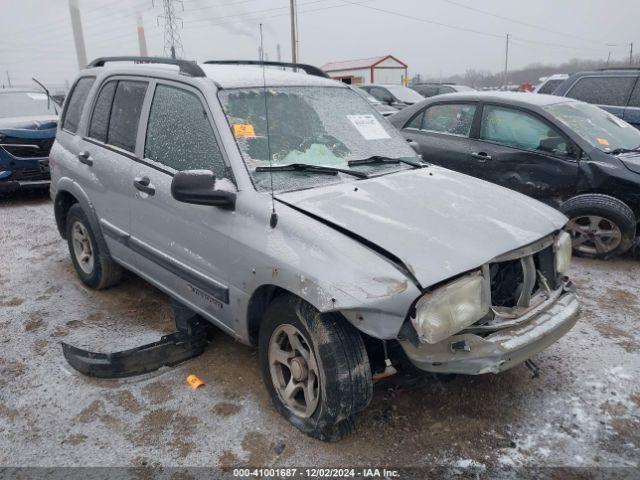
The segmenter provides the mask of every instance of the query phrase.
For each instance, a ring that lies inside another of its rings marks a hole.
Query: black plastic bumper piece
[[[122,351],[109,353],[100,353],[87,351],[62,342],[64,357],[73,368],[86,375],[99,378],[120,378],[138,375],[154,371],[164,366],[172,366],[199,355],[204,352],[207,345],[207,338],[208,322],[178,302],[172,300],[177,332],[161,337],[159,341]]]

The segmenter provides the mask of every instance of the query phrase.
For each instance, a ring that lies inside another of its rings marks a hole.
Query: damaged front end
[[[399,341],[411,362],[419,368],[430,372],[471,374],[498,373],[525,361],[553,343],[570,330],[577,320],[579,309],[574,286],[565,275],[570,261],[571,243],[567,233],[561,232],[493,259],[477,271],[469,273],[443,286],[426,293],[417,301],[400,333]]]

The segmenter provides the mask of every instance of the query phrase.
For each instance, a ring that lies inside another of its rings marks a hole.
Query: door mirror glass
[[[225,189],[216,190],[216,178],[212,171],[204,170],[186,170],[175,174],[171,184],[171,191],[173,198],[180,202],[203,205],[210,205],[231,210],[235,209],[235,202],[236,196],[235,192]]]

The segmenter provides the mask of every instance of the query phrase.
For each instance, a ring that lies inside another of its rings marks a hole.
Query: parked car
[[[434,83],[422,83],[411,85],[410,88],[414,90],[424,97],[427,98],[438,95],[448,93],[462,92],[475,91],[475,89],[471,87],[449,83]]]
[[[415,152],[390,124],[380,121],[372,106],[345,85],[327,78],[315,67],[295,65],[315,75],[243,65],[243,61],[197,63],[167,59],[181,68],[121,64],[103,68],[108,59],[99,59],[80,73],[68,97],[52,152],[52,194],[56,221],[80,280],[91,288],[105,288],[118,282],[122,268],[132,271],[243,343],[258,345],[263,380],[277,410],[303,433],[331,441],[353,430],[355,414],[371,401],[373,373],[391,373],[402,357],[425,371],[470,374],[496,373],[517,365],[555,342],[575,324],[579,308],[567,271],[571,256],[570,236],[561,230],[568,219],[559,212],[523,195],[459,173],[420,162]],[[131,57],[137,63],[162,60]]]
[[[552,94],[571,98],[594,104],[621,118],[635,127],[640,129],[640,80],[640,68],[630,68],[628,69],[605,69],[575,73],[558,86]]]
[[[366,91],[356,86],[351,85],[350,87],[357,93],[367,100],[380,114],[384,116],[388,116],[398,111],[398,109],[393,107],[378,100]]]
[[[402,109],[424,99],[420,94],[409,88],[402,85],[394,85],[372,84],[370,85],[363,85],[359,87],[367,92],[382,103],[389,105],[397,109]]]
[[[533,91],[533,93],[548,94],[553,94],[557,87],[565,81],[569,76],[568,74],[554,74],[543,79],[540,84],[537,85]]]
[[[390,121],[410,140],[415,141],[426,161],[507,187],[557,207],[571,219],[567,227],[573,238],[574,250],[579,254],[599,258],[606,258],[624,252],[632,246],[640,213],[640,134],[628,124],[598,107],[574,100],[549,95],[500,92],[479,92],[464,94],[451,94],[427,100],[390,117]]]
[[[28,187],[45,187],[49,185],[49,168],[48,155],[55,138],[57,123],[57,105],[43,93],[35,90],[12,88],[8,89],[0,89],[0,192],[7,192]]]

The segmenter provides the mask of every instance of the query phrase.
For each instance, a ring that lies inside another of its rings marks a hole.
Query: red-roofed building
[[[407,64],[390,55],[376,57],[328,63],[321,68],[332,78],[349,84],[360,85],[376,83],[381,84],[403,84],[403,79],[407,78]]]

